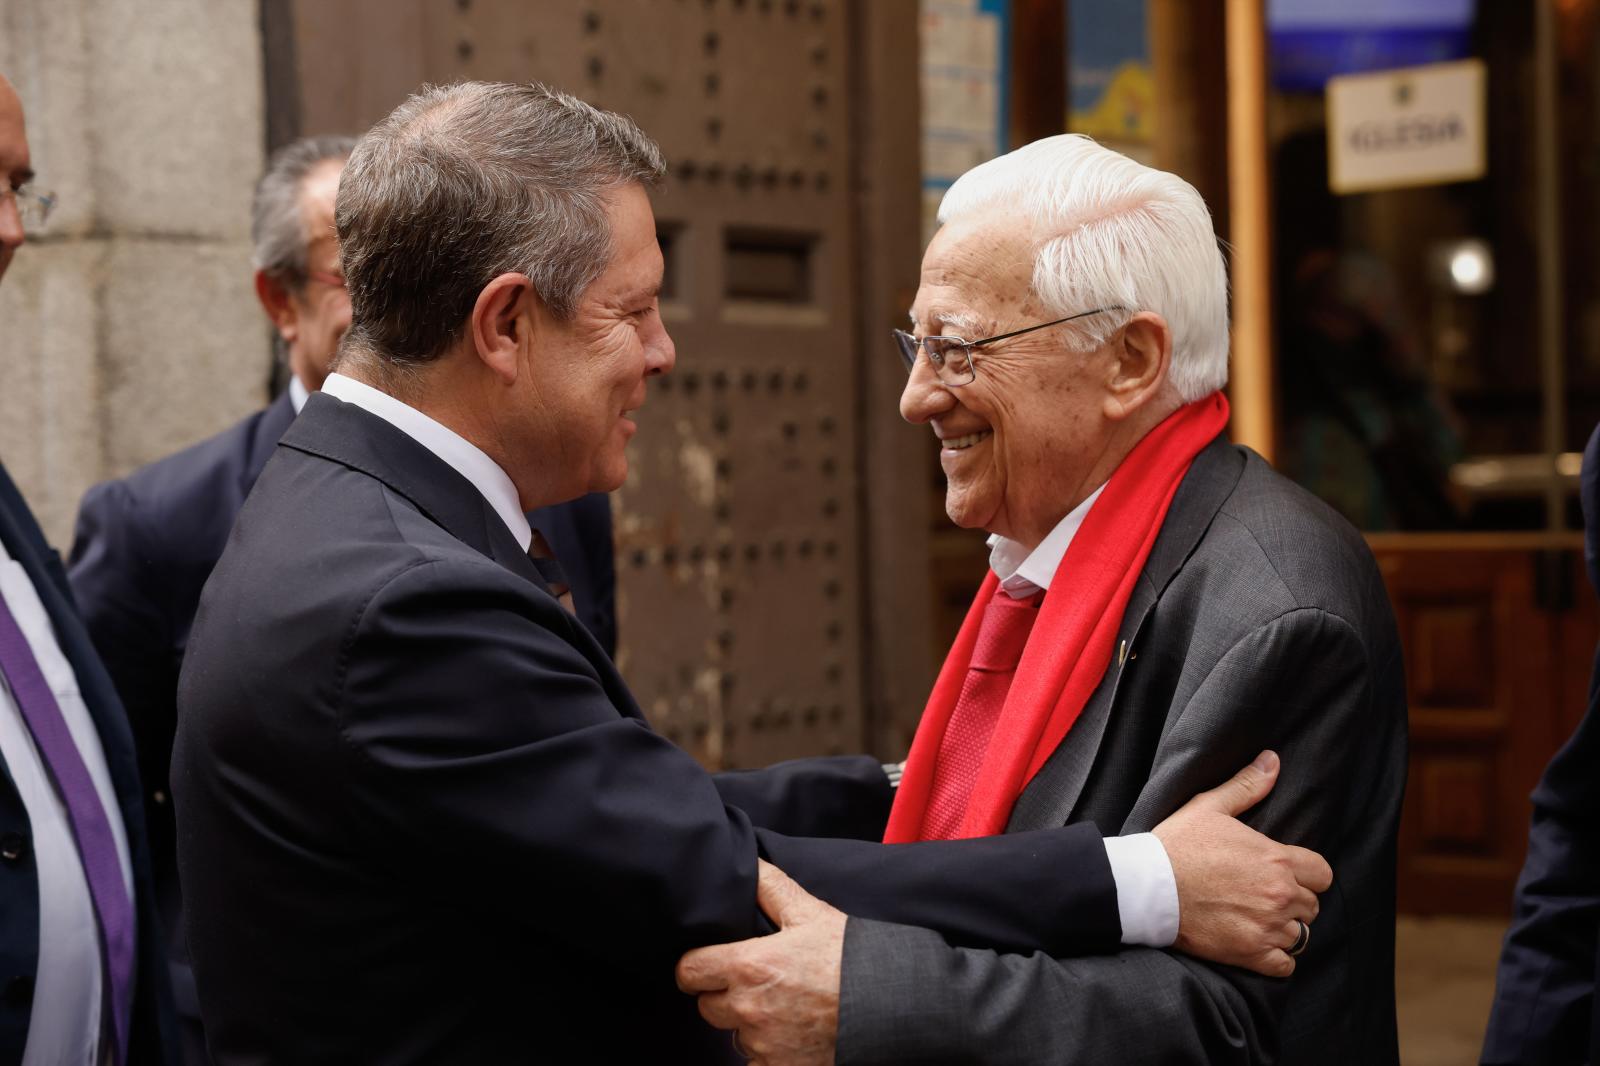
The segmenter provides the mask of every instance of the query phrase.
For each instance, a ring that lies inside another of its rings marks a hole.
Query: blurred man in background
[[[68,573],[85,623],[128,711],[148,792],[158,897],[171,941],[174,986],[190,1063],[204,1062],[198,1009],[184,940],[168,775],[174,733],[177,682],[200,592],[224,548],[236,516],[279,441],[311,394],[321,389],[351,318],[334,225],[334,209],[341,176],[355,140],[346,136],[320,136],[294,142],[275,153],[255,190],[252,214],[254,288],[288,368],[288,386],[270,405],[208,440],[88,491],[81,505]],[[613,551],[608,497],[596,494],[530,514],[567,570],[578,614],[611,654],[615,647]]]
[[[177,1043],[133,744],[124,711],[76,613],[60,563],[11,480],[0,464],[0,1061],[35,1066],[177,1062]],[[0,277],[25,239],[25,226],[41,224],[53,201],[35,191],[20,99],[8,81],[0,75]]]

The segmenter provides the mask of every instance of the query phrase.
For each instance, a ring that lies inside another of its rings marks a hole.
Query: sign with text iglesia
[[[1486,170],[1485,67],[1480,60],[1472,59],[1375,73],[1334,77],[1327,82],[1330,188],[1340,194],[1481,179]]]

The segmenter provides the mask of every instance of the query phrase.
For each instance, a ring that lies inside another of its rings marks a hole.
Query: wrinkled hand
[[[1297,918],[1310,926],[1319,911],[1317,895],[1332,884],[1332,871],[1320,855],[1307,849],[1276,843],[1236,819],[1272,791],[1281,764],[1276,754],[1267,750],[1225,784],[1198,795],[1154,829],[1171,860],[1179,898],[1179,929],[1175,948],[1197,957],[1250,969],[1267,976],[1288,977],[1295,968],[1295,960],[1286,953],[1298,936]]]
[[[845,915],[807,892],[775,866],[761,860],[756,901],[780,931],[770,935],[731,944],[703,947],[685,954],[675,970],[678,987],[686,993],[697,995],[700,1014],[714,1027],[734,1031],[735,1046],[759,1066],[825,1066],[834,1062]]]

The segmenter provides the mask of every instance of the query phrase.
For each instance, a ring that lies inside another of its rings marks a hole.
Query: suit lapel
[[[521,577],[555,600],[548,583],[485,497],[466,478],[417,441],[388,422],[356,406],[319,392],[312,396],[281,438],[281,446],[330,460],[373,477],[403,497],[451,535]],[[609,656],[586,627],[557,602],[556,609],[565,623],[567,640],[588,659],[620,710],[631,717],[644,717],[615,672]]]
[[[95,725],[125,820],[132,821],[129,811],[140,811],[141,793],[131,733],[124,710],[78,616],[57,555],[46,542],[29,509],[4,468],[0,464],[0,540],[10,557],[21,565],[47,613],[58,645],[72,668],[81,695]]]
[[[1077,806],[1097,758],[1109,718],[1114,709],[1122,677],[1134,661],[1139,634],[1164,591],[1193,552],[1240,477],[1244,467],[1244,455],[1220,434],[1198,455],[1180,485],[1127,606],[1118,633],[1118,648],[1106,673],[1067,736],[1019,797],[1007,829],[1014,831],[1065,825]]]
[[[308,399],[300,417],[294,420],[282,437],[282,446],[319,456],[374,477],[417,507],[420,511],[459,540],[526,579],[548,593],[549,587],[488,501],[471,482],[420,443],[382,418],[319,392]]]
[[[250,434],[249,449],[241,475],[241,497],[247,496],[282,437],[295,419],[296,415],[289,391],[285,390],[265,409],[261,412]]]
[[[1079,717],[1048,762],[1042,767],[1020,796],[1007,827],[1011,832],[1062,825],[1075,807],[1092,770],[1126,664],[1119,654],[1113,654],[1110,666]],[[1145,618],[1158,599],[1146,570],[1134,587],[1118,633],[1118,649],[1132,647]]]

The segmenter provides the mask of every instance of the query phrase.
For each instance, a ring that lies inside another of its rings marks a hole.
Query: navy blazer
[[[176,1063],[177,1042],[161,927],[158,915],[133,741],[122,706],[75,611],[59,556],[50,548],[16,487],[0,464],[0,542],[28,575],[51,621],[54,634],[75,675],[82,696],[99,734],[124,823],[133,870],[137,919],[136,989],[130,1040],[130,1064]],[[27,814],[8,772],[0,762],[0,839],[8,842],[7,858],[0,860],[0,1063],[19,1062],[26,1044],[39,951],[39,889]]]
[[[1516,888],[1513,920],[1505,939],[1482,1059],[1485,1066],[1561,1066],[1600,1062],[1600,1011],[1596,1011],[1595,991],[1600,979],[1600,653],[1597,649],[1586,712],[1573,736],[1553,759],[1532,796],[1533,810],[1527,858]],[[1600,592],[1600,431],[1598,427],[1586,446],[1582,465],[1581,496],[1585,520],[1586,558],[1591,583]]]
[[[173,978],[179,1012],[186,1017],[199,1017],[181,933],[181,894],[177,878],[173,817],[167,786],[174,733],[177,682],[201,592],[225,545],[238,512],[296,413],[286,391],[270,405],[215,436],[118,479],[93,486],[82,500],[67,571],[82,617],[126,707],[133,729],[143,778],[149,789],[150,830],[163,923],[172,935]],[[598,494],[530,513],[530,521],[545,533],[572,586],[576,610],[610,654],[615,650],[614,587],[611,517],[607,496]]]
[[[210,1050],[217,1063],[312,1063],[731,1062],[732,1048],[674,985],[673,968],[682,951],[764,932],[755,892],[758,854],[851,914],[918,923],[964,942],[1077,952],[1115,949],[1121,934],[1109,862],[1093,825],[979,839],[886,847],[878,843],[892,795],[880,765],[861,755],[713,778],[647,723],[608,655],[557,602],[531,561],[472,484],[403,432],[359,408],[321,394],[312,397],[257,483],[203,595],[182,673],[173,772],[188,935]]]

